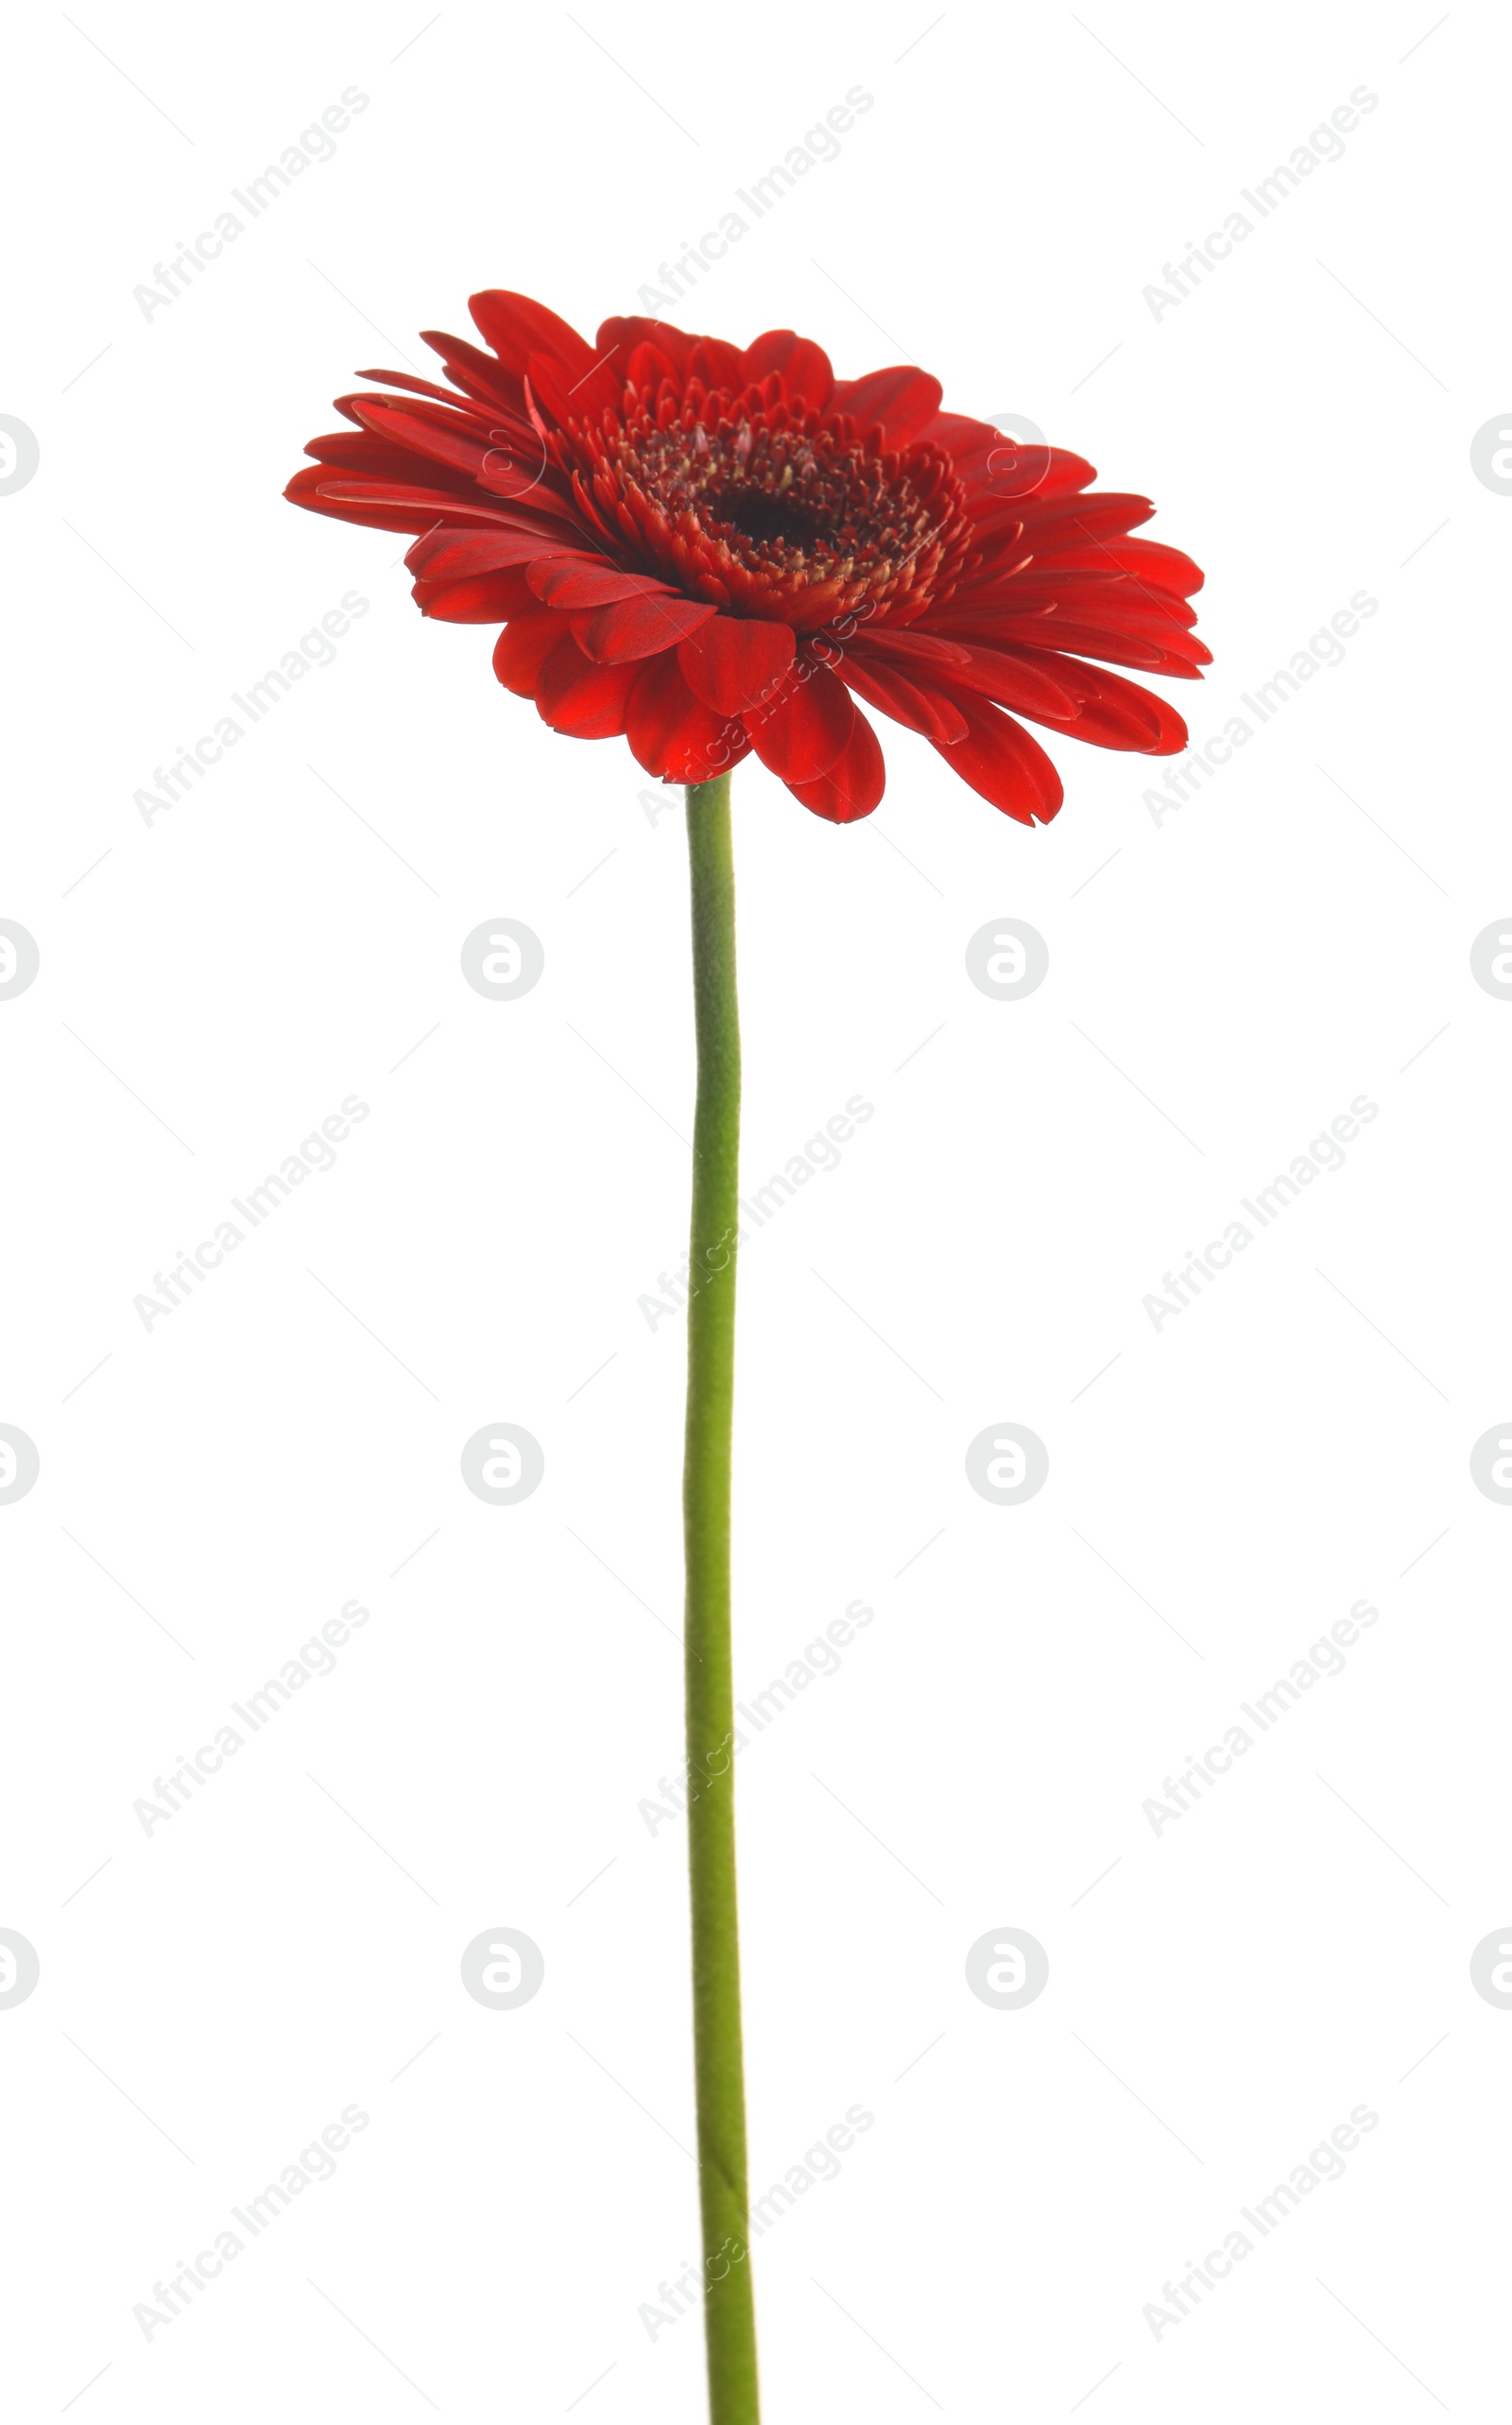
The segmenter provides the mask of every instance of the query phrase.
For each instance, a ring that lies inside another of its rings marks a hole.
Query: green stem
[[[687,789],[697,1069],[688,1316],[688,1382],[684,1474],[686,1732],[696,2077],[711,2425],[759,2425],[755,2330],[747,2224],[747,2181],[736,1889],[733,1769],[734,1723],[730,1624],[730,1456],[733,1400],[740,1071],[729,775]]]

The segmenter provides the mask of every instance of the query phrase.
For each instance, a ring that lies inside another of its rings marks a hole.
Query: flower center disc
[[[893,576],[926,545],[938,525],[903,473],[826,431],[773,428],[746,420],[717,424],[712,432],[701,421],[627,438],[620,462],[673,524],[690,516],[701,533],[752,571],[809,586],[859,575]]]
[[[628,536],[627,525],[662,569],[692,594],[815,629],[868,602],[868,612],[906,605],[909,620],[936,593],[942,562],[956,570],[969,525],[949,460],[933,446],[918,444],[902,456],[878,452],[843,421],[836,431],[799,405],[768,414],[748,395],[741,401],[704,392],[684,397],[679,409],[633,412],[616,430],[572,430],[596,502]]]

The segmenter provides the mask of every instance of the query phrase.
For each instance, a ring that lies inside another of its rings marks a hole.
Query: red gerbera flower
[[[861,701],[926,737],[971,786],[1020,822],[1048,821],[1063,799],[1055,766],[1017,717],[1103,747],[1161,756],[1187,747],[1185,725],[1160,698],[1088,659],[1192,679],[1210,659],[1186,601],[1204,576],[1185,554],[1127,535],[1154,511],[1143,496],[1090,491],[1093,467],[1070,452],[1015,444],[989,423],[942,411],[939,383],[910,366],[838,382],[822,349],[782,329],[741,348],[638,317],[606,319],[593,346],[543,305],[512,292],[474,295],[471,314],[492,352],[429,331],[451,387],[386,370],[358,374],[400,390],[337,400],[358,431],[316,439],[285,494],[308,509],[420,537],[405,558],[421,612],[451,621],[503,624],[493,669],[558,731],[590,739],[623,734],[649,775],[684,785],[712,780],[753,750],[807,808],[838,823],[869,814],[884,793],[883,752]]]

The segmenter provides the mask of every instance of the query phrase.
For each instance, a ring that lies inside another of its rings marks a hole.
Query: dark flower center
[[[557,442],[587,484],[608,539],[631,542],[686,591],[747,611],[776,613],[803,628],[816,628],[867,600],[870,611],[916,611],[953,575],[966,548],[971,524],[948,458],[932,445],[889,455],[856,435],[849,421],[827,427],[801,404],[764,407],[696,386],[680,399],[663,396],[597,428],[572,424]]]
[[[779,541],[804,551],[814,550],[820,539],[833,536],[833,520],[817,502],[796,490],[768,490],[751,484],[734,486],[702,499],[703,511],[717,525],[728,525],[756,542]]]
[[[726,543],[749,567],[818,583],[866,568],[895,567],[927,544],[944,515],[931,512],[904,474],[827,431],[724,421],[711,430],[702,421],[625,435],[619,463],[673,523],[689,514],[707,537]]]

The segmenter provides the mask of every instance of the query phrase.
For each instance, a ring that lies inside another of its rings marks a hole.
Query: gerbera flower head
[[[838,381],[821,347],[782,329],[741,348],[640,317],[606,319],[592,345],[542,304],[492,290],[472,297],[470,310],[488,348],[428,331],[449,386],[387,370],[359,373],[389,389],[338,399],[352,430],[315,439],[285,494],[310,510],[418,537],[405,558],[421,611],[444,620],[502,625],[493,670],[558,731],[586,739],[623,735],[648,774],[679,784],[708,781],[753,751],[811,811],[838,823],[867,816],[883,797],[885,763],[868,708],[924,735],[969,785],[1021,823],[1046,822],[1063,799],[1055,766],[1021,719],[1109,748],[1163,756],[1187,747],[1185,725],[1161,700],[1106,666],[1194,679],[1209,659],[1187,601],[1204,576],[1185,554],[1130,535],[1154,510],[1143,496],[1092,490],[1093,468],[1073,453],[1015,443],[989,422],[942,411],[939,383],[906,365]]]

